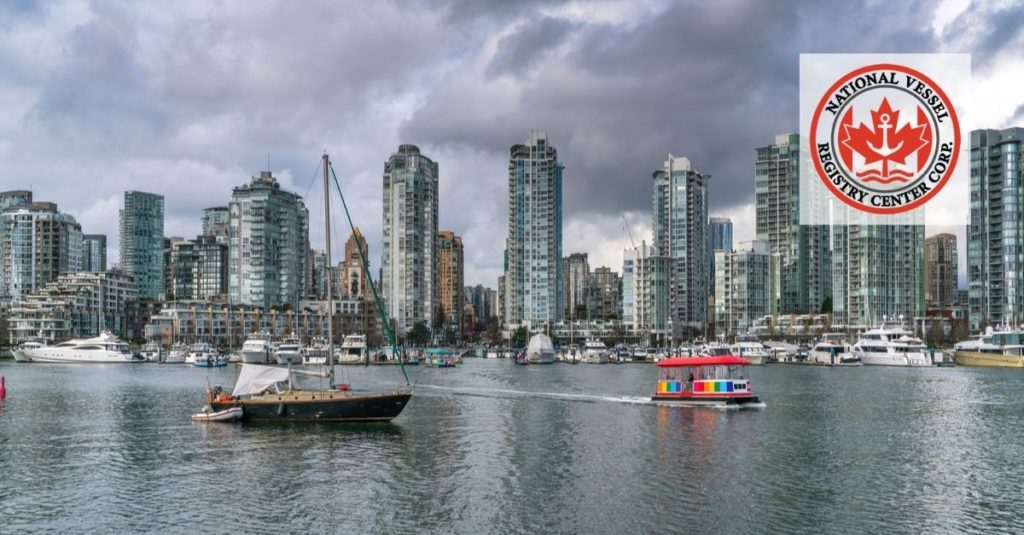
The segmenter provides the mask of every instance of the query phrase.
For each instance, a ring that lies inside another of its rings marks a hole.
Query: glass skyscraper
[[[722,217],[712,217],[709,219],[708,232],[708,256],[709,268],[708,272],[709,290],[709,295],[715,295],[715,251],[720,251],[731,252],[733,249],[733,227],[731,219]]]
[[[27,204],[13,204],[0,212],[0,309],[23,298],[38,287],[55,280],[63,273],[80,271],[82,267],[82,253],[83,245],[81,227],[71,215],[59,212],[56,204],[48,202],[36,202]]]
[[[143,299],[162,299],[165,293],[164,282],[164,196],[156,194],[136,191],[125,191],[124,207],[119,214],[120,257],[122,269],[133,278],[139,289],[139,297]]]

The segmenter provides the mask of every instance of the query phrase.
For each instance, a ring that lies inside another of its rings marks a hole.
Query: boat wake
[[[609,396],[548,392],[524,391],[517,390],[467,387],[453,387],[424,384],[415,384],[416,389],[423,388],[445,391],[455,395],[500,398],[525,398],[558,399],[572,401],[594,403],[619,403],[639,405],[651,405],[655,403],[648,397],[634,396]]]

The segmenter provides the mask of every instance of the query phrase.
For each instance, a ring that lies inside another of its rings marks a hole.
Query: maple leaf
[[[907,157],[914,153],[929,141],[925,138],[926,124],[913,126],[908,123],[897,130],[900,112],[891,108],[887,99],[883,98],[879,108],[871,111],[872,123],[871,127],[863,123],[856,127],[849,124],[843,125],[844,137],[842,143],[865,158],[865,163],[869,165],[881,161],[883,165],[882,178],[889,178],[889,163],[905,164]]]

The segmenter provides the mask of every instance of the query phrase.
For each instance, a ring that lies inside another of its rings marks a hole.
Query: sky
[[[324,149],[331,155],[355,222],[368,238],[373,271],[380,265],[383,163],[403,142],[416,145],[440,166],[440,227],[464,237],[467,285],[497,286],[506,232],[508,148],[526,140],[532,130],[545,131],[564,165],[564,253],[587,252],[592,267],[606,265],[620,272],[627,224],[636,240],[650,240],[651,174],[670,154],[689,157],[695,169],[711,175],[710,215],[733,218],[736,242],[754,239],[753,148],[773,143],[775,134],[798,131],[799,53],[865,53],[952,52],[973,54],[969,128],[1024,127],[1024,8],[1019,3],[952,0],[893,2],[682,1],[524,2],[464,0],[292,2],[271,0],[146,2],[22,1],[0,3],[0,161],[5,167],[0,189],[32,189],[36,200],[54,202],[77,218],[86,233],[106,233],[111,263],[118,259],[117,216],[126,189],[165,195],[165,235],[191,237],[200,233],[202,208],[227,204],[232,189],[269,166],[285,188],[308,197],[312,246],[324,246],[322,195],[316,172]],[[336,218],[334,229],[336,252],[347,233]],[[954,231],[963,241],[963,227],[928,231]],[[961,245],[961,271],[966,268],[965,245]]]

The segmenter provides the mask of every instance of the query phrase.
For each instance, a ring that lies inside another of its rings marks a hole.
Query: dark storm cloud
[[[566,20],[549,17],[544,17],[539,20],[525,23],[514,33],[503,38],[498,42],[497,49],[487,68],[487,74],[491,76],[502,75],[520,75],[543,60],[547,52],[561,44],[566,38],[574,25]]]

